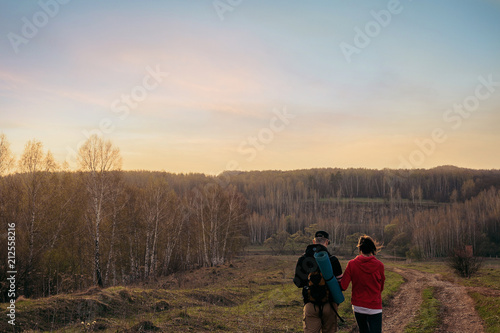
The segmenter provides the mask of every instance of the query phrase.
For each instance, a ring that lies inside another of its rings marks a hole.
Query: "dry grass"
[[[121,287],[114,287],[103,289],[93,288],[81,293],[60,295],[42,299],[28,300],[21,300],[16,303],[16,329],[21,330],[61,331],[68,332],[100,331],[104,332],[148,330],[169,331],[194,331],[198,332],[237,331],[259,332],[264,331],[294,332],[301,328],[300,315],[301,311],[300,292],[291,282],[296,257],[277,257],[260,255],[236,260],[231,264],[218,267],[200,269],[175,275],[149,286]],[[4,321],[0,325],[0,331],[7,331],[13,328]]]
[[[25,330],[57,331],[62,332],[135,332],[139,331],[180,332],[302,332],[302,309],[301,290],[292,283],[297,256],[272,256],[263,254],[251,255],[236,259],[232,263],[218,267],[203,268],[172,275],[153,284],[128,287],[114,287],[103,289],[93,288],[81,293],[60,295],[42,299],[19,301],[17,305],[17,328]],[[340,314],[346,317],[347,323],[340,326],[342,332],[348,332],[354,324],[350,302],[350,291],[345,292],[346,300],[340,307]],[[384,297],[388,297],[400,286],[399,275],[388,273],[388,287],[393,279],[394,283],[387,291]],[[0,331],[8,331],[11,327],[3,327],[7,324],[4,320],[0,325]],[[344,260],[341,266],[345,268]]]

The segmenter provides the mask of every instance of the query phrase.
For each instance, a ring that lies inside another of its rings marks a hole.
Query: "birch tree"
[[[160,233],[160,229],[165,222],[168,212],[168,205],[169,201],[168,194],[168,184],[162,179],[158,180],[150,179],[146,187],[142,201],[142,209],[145,222],[146,236],[144,266],[144,277],[147,278],[154,275],[158,267],[158,241]]]
[[[205,266],[211,266],[223,264],[227,258],[228,253],[237,245],[236,240],[237,236],[241,235],[244,218],[246,211],[244,201],[242,197],[232,185],[226,189],[222,189],[219,185],[212,184],[204,188],[204,192],[198,191],[192,206],[194,218],[196,222],[196,227],[199,231],[199,247],[201,251],[200,255]]]
[[[14,165],[15,160],[12,153],[10,149],[10,144],[7,140],[5,134],[1,133],[0,134],[0,177],[7,173],[11,170]]]
[[[115,147],[109,140],[106,141],[102,138],[96,135],[92,135],[79,149],[78,162],[80,169],[84,172],[86,187],[90,202],[88,212],[87,210],[86,219],[90,226],[94,245],[94,258],[93,262],[94,266],[94,283],[101,287],[104,286],[100,262],[101,252],[100,248],[101,228],[101,223],[103,223],[105,213],[104,209],[106,205],[110,200],[109,195],[112,189],[113,182],[111,171],[120,169],[122,161],[119,148]]]
[[[174,191],[170,191],[168,198],[168,202],[169,206],[168,211],[168,215],[166,218],[164,230],[165,235],[162,239],[163,247],[163,261],[162,268],[163,274],[167,274],[170,267],[169,267],[172,260],[173,251],[178,245],[181,238],[181,233],[185,224],[190,219],[190,211],[182,201],[178,197]]]
[[[47,177],[48,173],[56,170],[57,166],[50,151],[44,154],[42,143],[36,140],[31,140],[25,146],[24,151],[19,161],[19,170],[22,175],[24,189],[26,197],[25,221],[27,234],[28,248],[28,255],[25,270],[25,296],[30,297],[33,291],[33,277],[35,250],[35,240],[36,236],[42,228],[41,224],[42,204],[45,199],[44,194],[43,184]]]
[[[109,249],[104,280],[104,284],[108,284],[108,280],[111,273],[113,274],[113,285],[117,284],[116,283],[116,268],[115,264],[116,260],[115,245],[116,241],[117,227],[119,227],[119,214],[125,207],[128,202],[128,197],[125,191],[123,182],[122,182],[119,177],[117,173],[112,180],[112,184],[109,195],[110,201],[110,214],[111,230],[111,234],[109,242]]]

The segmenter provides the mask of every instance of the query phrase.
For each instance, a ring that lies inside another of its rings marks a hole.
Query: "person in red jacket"
[[[346,290],[352,280],[352,291],[351,302],[360,333],[377,333],[382,332],[382,301],[381,292],[383,291],[385,279],[384,264],[374,257],[377,252],[377,243],[370,237],[365,235],[360,237],[357,247],[359,248],[360,254],[354,259],[349,261],[340,283],[342,290]]]

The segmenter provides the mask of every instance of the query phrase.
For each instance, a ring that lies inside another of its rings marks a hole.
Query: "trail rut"
[[[403,276],[406,281],[387,307],[384,308],[383,315],[383,331],[386,333],[398,333],[402,332],[407,324],[411,322],[418,313],[422,300],[421,294],[422,290],[430,286],[435,287],[436,293],[436,298],[441,302],[441,326],[435,331],[442,333],[450,333],[455,332],[459,333],[468,332],[480,333],[484,332],[483,322],[475,310],[473,301],[469,296],[465,287],[448,281],[441,280],[437,274],[424,273],[416,270],[408,269],[392,268],[393,271]]]

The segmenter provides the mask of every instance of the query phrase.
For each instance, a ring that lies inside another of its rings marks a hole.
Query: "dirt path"
[[[436,297],[441,303],[441,315],[442,321],[441,326],[436,332],[448,333],[453,332],[469,332],[480,333],[484,332],[482,321],[475,310],[473,301],[468,295],[465,287],[446,281],[440,280],[439,275],[435,274],[424,273],[417,270],[394,268],[393,271],[403,276],[406,281],[391,302],[389,306],[384,309],[383,314],[383,331],[386,333],[398,333],[403,332],[405,326],[414,319],[417,314],[422,301],[421,296],[422,290],[429,286],[435,287],[436,293]]]

